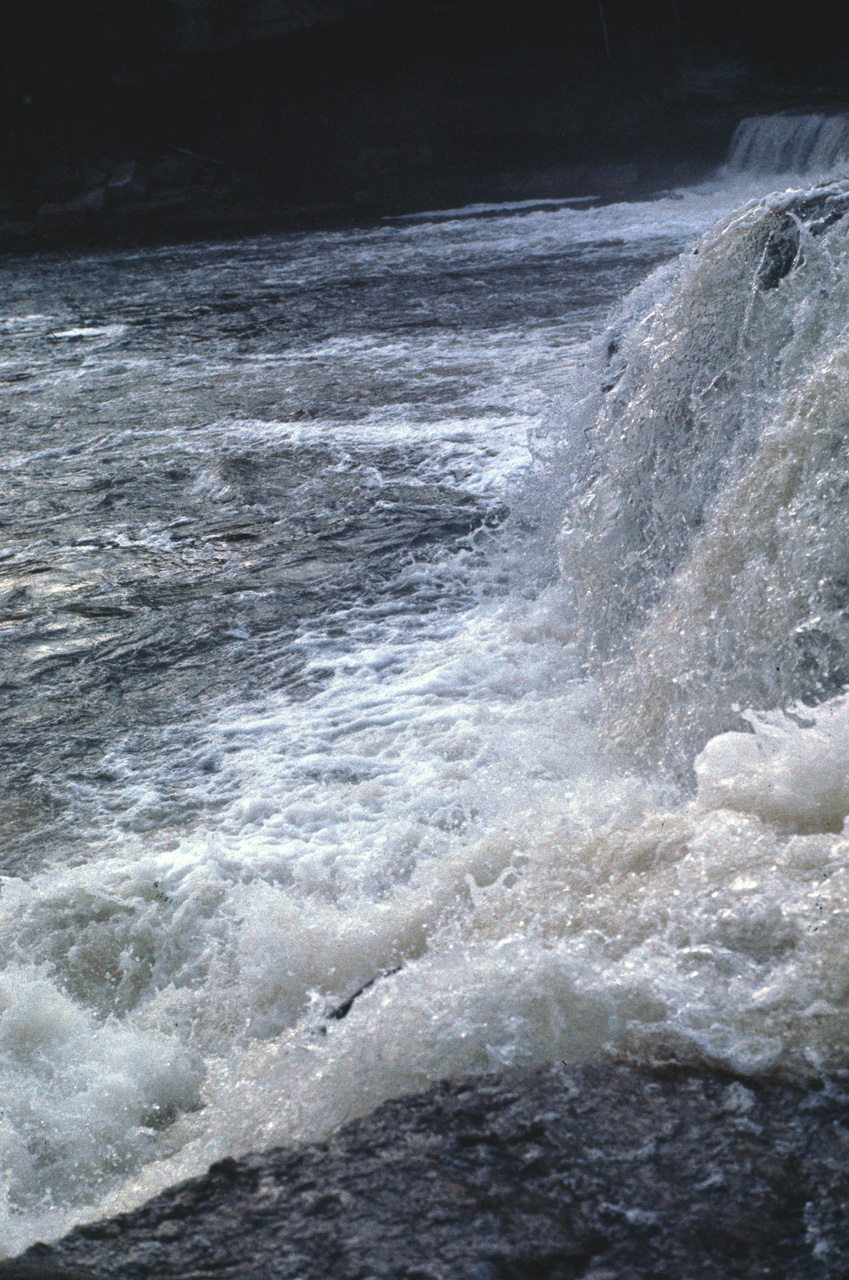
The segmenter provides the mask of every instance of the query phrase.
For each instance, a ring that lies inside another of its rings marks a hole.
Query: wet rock
[[[849,1098],[835,1082],[817,1088],[674,1066],[657,1069],[618,1064],[598,1064],[567,1070],[560,1066],[443,1083],[422,1095],[387,1103],[371,1116],[348,1126],[325,1144],[222,1160],[204,1176],[167,1191],[133,1213],[79,1228],[54,1246],[37,1245],[15,1263],[0,1264],[0,1280],[33,1280],[71,1270],[122,1280],[235,1277],[245,1280],[318,1280],[381,1277],[385,1280],[674,1280],[845,1280],[849,1243]],[[23,1262],[42,1271],[22,1272]]]
[[[620,164],[596,165],[585,168],[583,177],[584,185],[595,194],[605,198],[622,196],[634,191],[638,187],[640,180],[640,171],[637,165],[630,163]]]
[[[105,212],[106,204],[106,192],[102,186],[85,193],[72,202],[75,207],[83,210],[91,217],[98,217]]]
[[[85,225],[86,219],[84,214],[73,207],[73,202],[49,202],[39,208],[37,216],[37,222],[40,229],[49,231],[81,228]]]
[[[800,255],[801,235],[798,220],[788,215],[784,215],[770,234],[763,251],[757,274],[757,280],[761,290],[769,290],[777,287],[781,280],[788,275],[796,265]]]
[[[93,1273],[76,1269],[70,1270],[63,1268],[58,1268],[49,1262],[44,1265],[38,1263],[20,1262],[2,1264],[4,1280],[95,1280]]]
[[[187,187],[194,183],[199,177],[199,165],[191,156],[175,155],[163,158],[148,168],[147,173],[151,186],[156,187]]]
[[[34,222],[15,219],[0,223],[0,249],[23,247],[35,235],[37,228]]]
[[[105,187],[108,179],[108,172],[104,169],[95,165],[83,164],[73,170],[72,177],[77,193],[84,194]]]
[[[136,161],[130,160],[118,166],[107,184],[107,189],[110,199],[119,204],[136,200],[143,198],[147,192],[148,184],[147,178],[141,167]]]
[[[142,205],[130,203],[122,205],[115,211],[119,220],[130,220],[142,218],[154,219],[159,214],[171,212],[184,206],[194,204],[203,199],[208,194],[205,189],[194,186],[188,187],[175,187],[157,190],[153,196],[148,196]]]
[[[105,190],[101,187],[76,198],[71,201],[46,203],[39,208],[37,219],[39,228],[46,231],[80,229],[96,221],[103,215],[105,208]]]

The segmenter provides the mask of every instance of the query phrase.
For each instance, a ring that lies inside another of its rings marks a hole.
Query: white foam
[[[76,339],[81,338],[104,338],[111,339],[123,336],[127,330],[127,326],[123,323],[103,326],[76,326],[52,332],[50,336],[54,338]]]
[[[754,813],[764,820],[793,831],[842,831],[849,809],[849,701],[843,696],[814,709],[800,706],[795,715],[782,711],[746,714],[754,733],[730,732],[712,739],[695,762],[700,799],[707,808],[722,807]]]

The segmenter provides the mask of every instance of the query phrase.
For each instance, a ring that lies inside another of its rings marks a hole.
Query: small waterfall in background
[[[726,168],[729,173],[785,173],[806,174],[831,173],[849,163],[849,114],[807,114],[780,114],[750,117],[740,121],[731,141]]]

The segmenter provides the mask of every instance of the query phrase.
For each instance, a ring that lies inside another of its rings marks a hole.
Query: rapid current
[[[0,1247],[9,1254],[80,1221],[128,1207],[227,1154],[321,1137],[384,1100],[450,1074],[617,1052],[811,1076],[849,1063],[849,539],[849,184],[788,194],[811,179],[766,177],[738,156],[713,183],[633,204],[547,204],[462,210],[362,228],[161,249],[6,258],[0,266],[2,714],[0,937]]]

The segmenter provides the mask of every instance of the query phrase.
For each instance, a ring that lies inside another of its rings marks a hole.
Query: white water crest
[[[624,300],[598,338],[564,329],[497,330],[497,370],[487,341],[452,330],[379,347],[385,373],[430,378],[434,359],[464,374],[464,423],[407,406],[363,415],[339,433],[345,449],[421,434],[440,468],[456,467],[472,490],[508,492],[515,513],[502,532],[401,565],[396,595],[340,600],[297,628],[301,682],[214,704],[191,726],[210,768],[193,785],[191,818],[175,829],[160,819],[178,788],[169,771],[135,774],[123,743],[111,744],[102,765],[123,789],[112,827],[107,804],[88,856],[54,857],[28,875],[6,875],[0,891],[0,1077],[4,1098],[0,1150],[6,1196],[0,1238],[9,1253],[81,1220],[126,1208],[227,1154],[321,1137],[384,1100],[454,1074],[615,1052],[809,1076],[847,1063],[849,677],[849,187],[774,195],[729,212],[733,197],[719,184],[711,191],[595,211],[559,211],[380,232],[396,265],[449,253],[478,272],[484,242],[541,261],[571,237],[591,254],[620,237],[664,242],[670,259]],[[246,415],[210,426],[208,433],[269,450],[283,432],[311,444],[328,426],[271,423]],[[321,350],[324,369],[371,359],[365,341]],[[464,581],[472,598],[464,610],[443,608],[442,584]],[[349,249],[363,271],[379,250],[363,235]],[[321,271],[321,253],[303,240],[304,274]],[[488,378],[481,391],[470,380],[478,347]],[[196,487],[222,480],[204,461]],[[549,409],[529,399],[543,379]],[[535,449],[520,461],[519,427]],[[556,540],[560,570],[545,580]],[[349,252],[343,234],[326,251]]]

